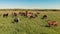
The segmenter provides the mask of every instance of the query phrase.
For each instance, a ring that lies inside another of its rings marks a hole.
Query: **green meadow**
[[[38,17],[35,18],[29,19],[29,17],[20,16],[20,15],[18,15],[19,21],[18,23],[12,23],[13,20],[13,17],[10,15],[10,16],[8,16],[7,18],[4,18],[2,15],[0,15],[0,34],[60,34],[60,12],[59,11],[40,11],[40,14],[38,14]],[[57,27],[46,27],[46,25],[48,25],[47,20],[54,20],[58,22],[58,26]],[[43,20],[43,19],[41,19],[42,17],[45,14],[48,16],[47,20]]]

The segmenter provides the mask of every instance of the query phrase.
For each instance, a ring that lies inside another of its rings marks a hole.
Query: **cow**
[[[48,20],[48,23],[49,27],[52,26],[57,26],[58,22],[56,21]]]
[[[47,15],[43,15],[42,19],[47,19]]]
[[[8,15],[8,13],[6,13],[2,15],[4,16],[2,17],[7,17]]]

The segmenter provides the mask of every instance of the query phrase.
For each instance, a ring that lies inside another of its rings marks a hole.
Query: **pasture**
[[[60,12],[58,11],[53,12],[55,11],[40,11],[40,15],[39,13],[38,17],[30,19],[27,17],[27,18],[23,16],[18,15],[17,17],[21,20],[17,23],[15,24],[12,23],[13,19],[13,18],[10,14],[7,18],[3,18],[3,17],[4,16],[0,15],[0,34],[60,34]],[[56,27],[46,27],[47,24],[48,26],[47,20],[49,20],[54,20],[58,22],[58,26]],[[45,20],[41,19],[44,14],[46,14],[48,17],[48,19],[46,20],[44,19]],[[2,11],[0,13],[1,14],[6,13]],[[11,12],[12,11],[8,12],[11,13]]]

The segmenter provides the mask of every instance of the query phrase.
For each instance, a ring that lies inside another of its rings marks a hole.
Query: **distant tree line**
[[[60,11],[60,9],[0,9],[0,11]]]

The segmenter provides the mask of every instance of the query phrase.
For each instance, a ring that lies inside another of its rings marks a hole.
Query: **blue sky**
[[[22,9],[20,8],[25,9],[60,9],[60,0],[0,0],[0,9],[9,8],[19,8]]]

